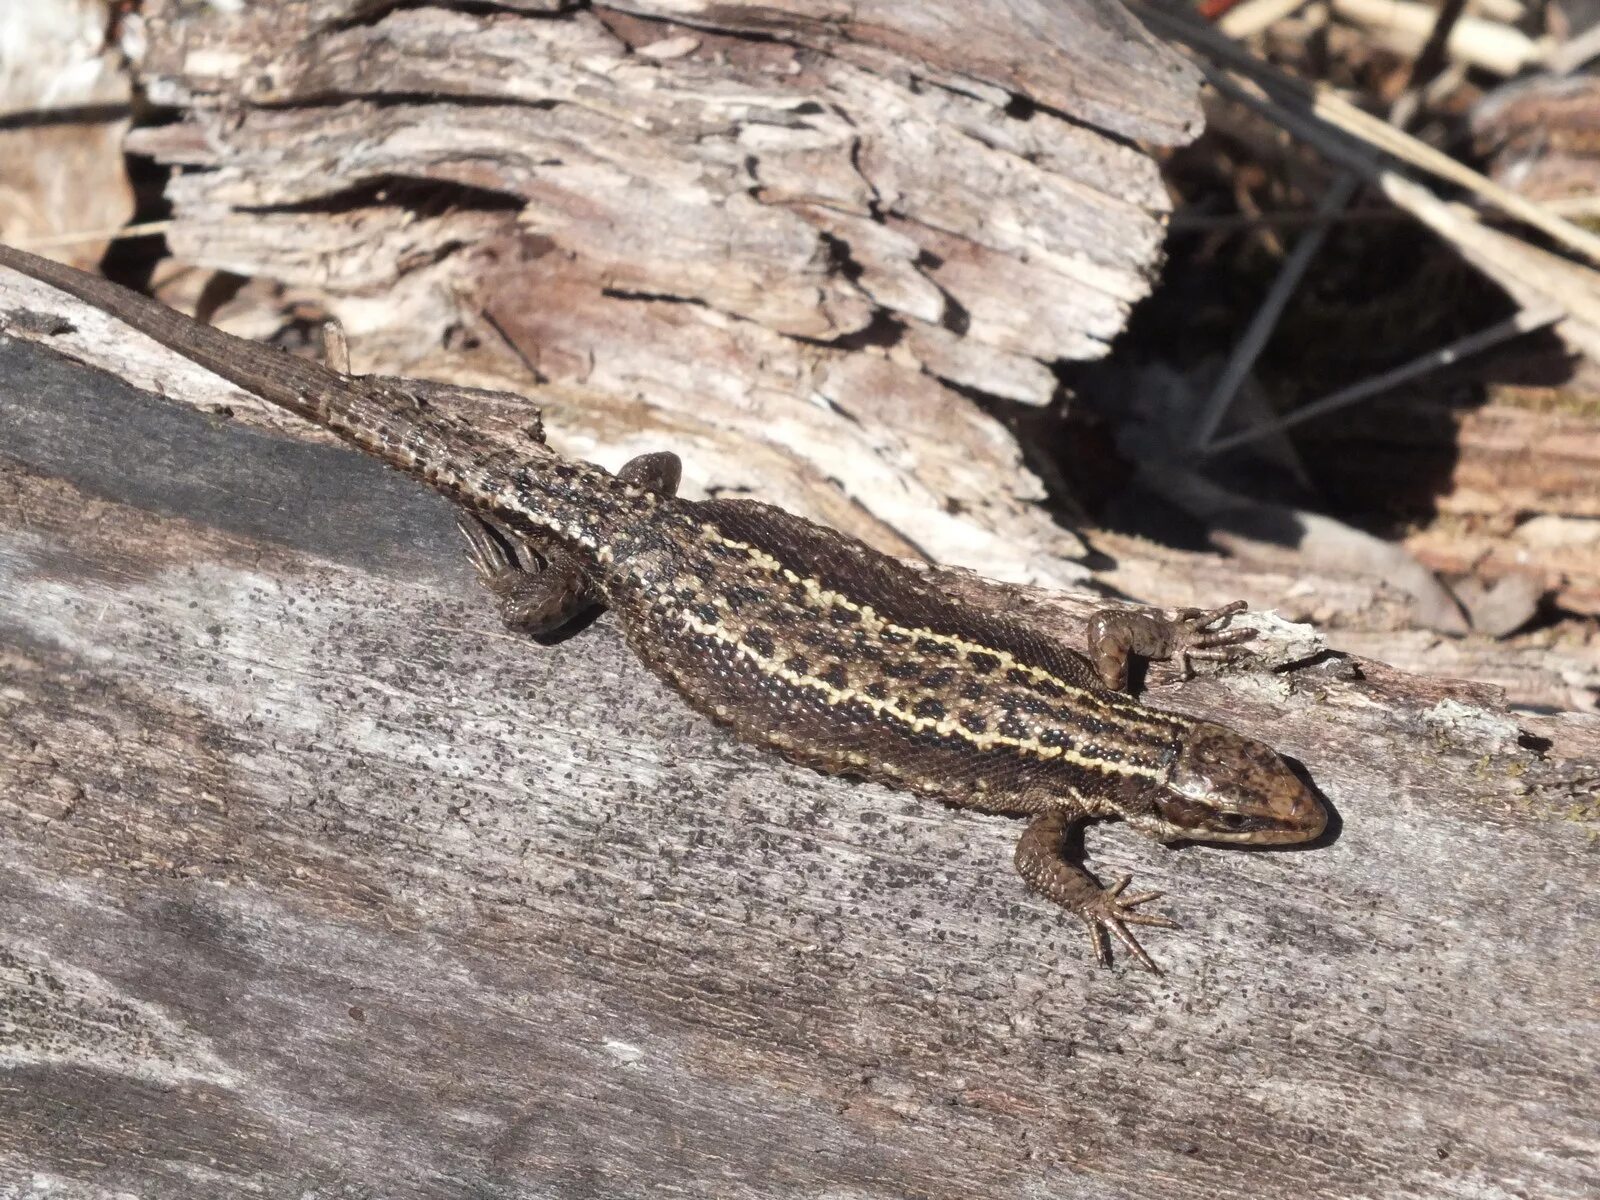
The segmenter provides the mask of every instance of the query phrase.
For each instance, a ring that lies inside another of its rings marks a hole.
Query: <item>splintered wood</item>
[[[889,551],[958,563],[1007,579],[1060,583],[1082,578],[1080,542],[1038,506],[1043,492],[997,413],[1007,404],[1040,405],[1056,394],[1055,363],[1102,355],[1152,281],[1168,202],[1152,161],[1132,143],[1184,140],[1199,130],[1194,73],[1117,9],[1042,3],[912,5],[881,2],[819,13],[817,6],[643,4],[550,15],[406,8],[366,20],[357,4],[253,4],[230,20],[189,6],[149,5],[143,75],[153,100],[182,108],[181,121],[138,131],[130,147],[184,170],[168,186],[177,224],[167,238],[180,258],[318,289],[348,329],[357,370],[439,375],[527,391],[546,407],[553,444],[610,465],[670,442],[686,461],[686,493],[754,494],[851,531]]]

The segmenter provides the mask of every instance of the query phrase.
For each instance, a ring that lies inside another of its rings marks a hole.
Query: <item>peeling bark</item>
[[[846,529],[889,551],[961,564],[1012,580],[1063,583],[1081,579],[1082,542],[1040,510],[1043,492],[997,413],[1057,396],[1056,363],[1101,356],[1151,282],[1169,206],[1153,162],[1134,144],[1183,141],[1199,129],[1195,74],[1114,5],[1101,2],[682,4],[396,7],[344,1],[254,3],[235,15],[159,0],[146,5],[142,81],[154,100],[182,110],[177,123],[135,131],[130,147],[180,169],[167,188],[177,222],[168,242],[185,261],[309,288],[347,325],[358,370],[464,379],[511,390],[578,389],[547,407],[554,444],[569,451],[659,449],[667,432],[685,460],[688,493],[757,494]]]

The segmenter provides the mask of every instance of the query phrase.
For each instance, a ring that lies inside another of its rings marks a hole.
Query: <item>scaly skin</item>
[[[820,771],[864,777],[964,807],[1031,818],[1016,848],[1016,868],[1028,885],[1081,917],[1101,962],[1108,961],[1107,931],[1152,971],[1156,968],[1127,926],[1171,926],[1170,920],[1138,909],[1157,894],[1124,895],[1127,879],[1105,889],[1063,852],[1068,832],[1092,818],[1118,817],[1155,839],[1277,844],[1315,839],[1327,821],[1321,802],[1269,747],[1223,726],[1153,710],[1120,693],[1130,655],[1212,654],[1250,635],[1209,630],[1243,605],[1175,617],[1107,611],[1090,622],[1090,659],[1003,614],[955,601],[898,562],[854,539],[779,509],[749,501],[690,501],[675,496],[677,461],[668,454],[633,461],[620,477],[532,444],[525,458],[491,446],[470,428],[428,406],[439,386],[342,374],[214,330],[104,280],[1,246],[0,263],[86,300],[242,388],[321,425],[461,504],[470,557],[514,628],[549,630],[598,600],[613,609],[635,654],[694,706],[745,739]]]

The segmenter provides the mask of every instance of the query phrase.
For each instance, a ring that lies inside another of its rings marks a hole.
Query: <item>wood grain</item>
[[[1150,942],[1166,976],[1092,966],[1077,923],[1023,893],[1008,864],[1018,826],[796,769],[743,748],[685,709],[629,659],[607,618],[548,648],[506,635],[473,585],[442,502],[351,453],[182,403],[232,399],[173,368],[168,398],[16,338],[0,344],[0,1192],[65,1195],[701,1196],[1590,1197],[1600,1185],[1595,1107],[1600,729],[1584,718],[1512,718],[1489,687],[1406,676],[1372,662],[1334,658],[1154,689],[1152,702],[1228,719],[1301,760],[1339,814],[1335,833],[1303,853],[1161,848],[1109,827],[1090,835],[1095,869],[1160,889],[1184,927]],[[1097,600],[1002,589],[1007,607],[1068,632]]]
[[[796,2],[373,6],[360,0],[263,0],[234,9],[152,0],[143,6],[139,82],[175,119],[134,131],[129,148],[171,168],[169,246],[188,264],[281,282],[343,320],[358,370],[474,381],[488,387],[576,389],[584,403],[549,406],[554,441],[574,453],[635,452],[665,437],[684,455],[688,493],[760,494],[895,552],[1056,586],[1082,580],[1082,543],[1040,508],[1045,488],[1021,455],[1006,418],[1059,399],[1058,364],[1103,356],[1157,272],[1169,200],[1146,146],[1186,141],[1199,131],[1198,77],[1115,4],[1094,0]]]

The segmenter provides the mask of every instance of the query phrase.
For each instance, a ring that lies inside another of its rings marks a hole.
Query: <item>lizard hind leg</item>
[[[1082,818],[1059,808],[1050,808],[1035,817],[1017,843],[1014,860],[1017,871],[1029,888],[1065,907],[1079,917],[1086,926],[1096,959],[1103,966],[1111,965],[1106,933],[1113,934],[1146,969],[1156,974],[1161,972],[1127,926],[1131,924],[1174,929],[1177,924],[1165,916],[1134,911],[1137,906],[1158,898],[1159,891],[1127,896],[1123,893],[1131,877],[1126,875],[1109,888],[1104,888],[1080,865],[1066,858],[1064,841],[1068,832]]]
[[[458,513],[457,524],[468,545],[467,554],[481,581],[493,596],[502,622],[513,632],[537,635],[555,631],[598,601],[582,560],[555,542],[511,535],[477,514],[465,510]],[[542,564],[534,567],[521,562],[512,546],[520,546],[524,555],[536,555]]]
[[[467,557],[494,598],[503,623],[510,629],[530,636],[553,632],[603,600],[584,559],[553,538],[532,537],[509,532],[476,513],[462,509],[456,522],[468,544]],[[636,456],[621,468],[617,477],[635,486],[667,496],[675,495],[681,474],[681,460],[669,451]],[[523,556],[535,555],[542,564],[533,568],[518,559],[519,549]]]

